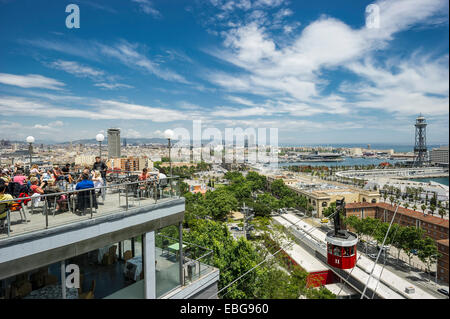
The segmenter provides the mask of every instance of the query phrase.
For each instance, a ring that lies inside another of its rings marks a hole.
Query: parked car
[[[387,251],[391,248],[390,247],[389,245],[384,245],[386,246],[381,247],[378,245],[377,244],[377,249],[380,250],[380,249],[383,250]]]
[[[449,296],[449,294],[448,290],[441,288],[437,289],[438,292],[447,296]]]
[[[235,226],[233,226],[229,229],[239,231],[240,230],[239,227]]]
[[[329,221],[329,219],[327,218],[322,218],[320,222],[323,223],[328,223]]]
[[[413,255],[417,255],[418,253],[419,252],[415,249],[411,249],[410,251]]]
[[[375,254],[368,254],[368,258],[369,257],[373,259],[376,259],[377,257],[377,255]]]

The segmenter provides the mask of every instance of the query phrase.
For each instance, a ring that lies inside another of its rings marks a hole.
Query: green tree
[[[349,226],[355,231],[359,238],[362,235],[364,230],[363,225],[364,221],[354,215],[345,218],[345,224]]]
[[[336,299],[336,295],[334,294],[326,288],[322,286],[323,287],[321,287],[317,289],[309,289],[306,296],[307,296],[308,299]]]
[[[439,208],[438,212],[442,219],[443,218],[444,218],[445,215],[447,215],[447,211],[443,208]]]
[[[425,211],[427,207],[425,204],[422,204],[421,207],[422,212],[423,210],[423,214],[425,214]]]
[[[258,190],[264,190],[266,185],[266,177],[257,173],[258,172],[249,171],[246,177],[246,181],[251,182],[251,186],[253,191]]]
[[[206,206],[209,211],[211,216],[216,220],[225,220],[227,215],[232,211],[238,209],[238,201],[232,192],[225,188],[221,188],[213,192],[208,191],[206,194]]]
[[[418,256],[420,260],[426,264],[426,266],[428,273],[430,273],[430,269],[432,264],[437,262],[438,258],[439,258],[440,254],[438,251],[435,241],[431,238],[427,236],[426,237],[420,240],[419,243]]]
[[[432,204],[431,204],[429,208],[430,211],[433,216],[434,214],[434,213],[436,210],[436,206]]]
[[[418,249],[420,245],[420,240],[422,239],[424,232],[422,229],[411,226],[407,226],[409,227],[404,227],[400,234],[401,238],[400,239],[400,246],[402,250],[406,253],[409,259],[409,265],[411,265],[411,259],[413,254],[412,251]]]
[[[394,196],[390,196],[389,199],[389,201],[391,202],[391,206],[393,204],[395,199]]]
[[[194,220],[190,225],[189,231],[183,231],[183,237],[186,242],[192,243],[213,250],[213,258],[212,265],[220,270],[219,290],[226,286],[262,261],[261,257],[251,243],[243,238],[238,240],[234,240],[224,223],[208,220]],[[257,268],[245,276],[242,280],[226,289],[222,293],[222,298],[232,299],[253,298],[257,289],[258,278],[264,270],[264,268]]]
[[[334,213],[336,212],[336,202],[332,202],[331,204],[330,202],[330,205],[322,210],[322,214],[326,217],[328,217]]]

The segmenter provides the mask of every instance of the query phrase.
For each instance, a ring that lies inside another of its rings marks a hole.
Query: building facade
[[[448,283],[448,258],[449,224],[449,220],[430,215],[425,215],[419,212],[401,207],[399,207],[393,222],[405,227],[410,226],[420,228],[425,232],[425,235],[435,240],[441,256],[438,261],[437,266],[438,278]],[[395,213],[396,207],[388,204],[378,202],[380,203],[350,203],[346,204],[346,217],[351,216],[356,216],[360,218],[364,218],[368,217],[375,218],[387,223],[391,221]]]
[[[107,130],[107,134],[108,132],[108,157],[111,158],[120,158],[121,156],[120,132],[120,129],[116,129],[112,128]]]
[[[145,156],[137,157],[130,156],[125,158],[110,158],[107,163],[107,166],[112,169],[119,169],[123,171],[134,172],[142,171],[144,168],[148,168],[149,170],[153,170],[153,162],[149,158]]]
[[[443,239],[445,240],[441,240],[437,241],[438,246],[438,250],[441,255],[441,256],[438,261],[437,269],[437,273],[438,279],[448,283],[449,281],[449,239]]]
[[[298,182],[299,180],[295,178],[287,178],[275,176],[266,176],[269,183],[277,179],[282,179],[287,186],[298,194],[307,198],[308,202],[313,208],[313,213],[319,218],[323,216],[323,210],[327,208],[332,203],[344,198],[346,203],[358,203],[363,202],[374,203],[378,203],[380,199],[380,194],[378,191],[368,190],[343,185],[327,184],[329,182],[323,181],[317,181],[308,185],[300,185]],[[324,184],[326,186],[322,188]]]
[[[434,165],[443,166],[447,166],[448,168],[449,160],[449,146],[442,146],[444,147],[437,148],[433,148],[431,152],[431,164]]]

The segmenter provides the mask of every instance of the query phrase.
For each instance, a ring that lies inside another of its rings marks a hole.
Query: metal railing
[[[7,223],[7,234],[10,238],[12,231],[16,235],[78,221],[88,218],[94,218],[94,214],[99,215],[105,215],[138,207],[156,204],[158,201],[169,198],[179,198],[180,191],[179,186],[179,178],[175,176],[165,178],[158,181],[153,180],[119,183],[110,185],[78,190],[69,188],[76,187],[72,184],[68,186],[68,190],[39,195],[35,194],[30,196],[0,201],[0,208],[7,213],[6,220],[0,220],[0,227]],[[11,215],[18,212],[21,216],[21,222],[14,231],[16,225],[11,223]],[[0,239],[5,231],[0,228]],[[40,218],[37,213],[41,213],[46,220]],[[52,224],[50,217],[58,221]],[[30,221],[27,217],[27,213],[31,214]],[[22,227],[25,225],[30,224],[30,227]],[[13,206],[17,210],[10,210]]]
[[[200,278],[210,272],[214,269],[213,264],[213,256],[214,258],[213,250],[192,243],[184,242],[184,240],[182,244],[183,250],[182,254],[183,258],[182,264],[183,270],[182,272],[183,276],[180,281],[180,287],[182,284],[185,286]],[[161,246],[162,249],[166,249],[169,242],[178,243],[178,239],[167,236],[158,233],[157,238],[157,246]],[[167,244],[164,246],[164,239],[167,240]],[[175,254],[179,257],[179,252]]]

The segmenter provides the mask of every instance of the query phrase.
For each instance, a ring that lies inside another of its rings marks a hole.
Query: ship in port
[[[296,161],[303,162],[339,162],[344,160],[343,158],[343,154],[339,153],[326,153],[312,152],[314,153],[304,154],[299,154],[298,156],[298,160]]]

